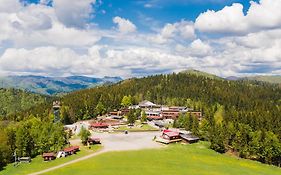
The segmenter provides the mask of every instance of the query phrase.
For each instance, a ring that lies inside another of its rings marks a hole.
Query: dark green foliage
[[[18,157],[27,156],[33,157],[44,152],[57,151],[61,150],[67,142],[66,133],[64,132],[63,125],[59,123],[53,123],[52,120],[41,121],[41,119],[30,116],[28,120],[15,123],[11,123],[7,126],[1,126],[0,122],[0,127],[2,131],[0,134],[0,168],[6,164],[13,161],[13,154],[15,151]]]
[[[130,110],[128,114],[127,115],[127,120],[128,124],[134,124],[137,119],[138,114],[136,110]]]
[[[40,105],[48,101],[50,98],[48,97],[36,94],[29,93],[21,90],[11,89],[0,89],[0,120],[6,119],[13,120],[21,120],[21,117],[24,117],[16,115],[22,112],[29,110],[33,107],[40,104]]]
[[[82,127],[80,132],[79,135],[81,139],[82,144],[86,145],[88,140],[89,136],[91,136],[91,135],[90,131],[89,131],[83,127]]]

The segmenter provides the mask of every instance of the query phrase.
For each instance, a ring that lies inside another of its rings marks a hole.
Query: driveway
[[[104,149],[107,151],[117,151],[136,150],[143,149],[156,148],[160,148],[164,146],[154,141],[153,142],[153,137],[161,135],[159,131],[156,132],[129,132],[128,134],[120,133],[93,133],[92,136],[100,138]]]

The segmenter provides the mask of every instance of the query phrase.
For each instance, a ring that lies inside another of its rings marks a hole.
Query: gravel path
[[[106,152],[113,151],[121,151],[136,150],[145,149],[156,148],[160,148],[164,146],[160,144],[153,141],[154,136],[156,136],[160,135],[160,132],[129,132],[129,134],[119,133],[93,133],[92,137],[96,137],[100,138],[102,143],[103,147],[102,149],[94,153],[88,155],[69,162],[50,168],[37,172],[28,175],[37,175],[49,172],[77,162],[85,160],[104,153]],[[81,141],[78,139],[70,141],[73,144],[78,143]]]

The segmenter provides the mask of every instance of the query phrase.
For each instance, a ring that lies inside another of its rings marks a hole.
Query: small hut
[[[51,152],[49,153],[43,153],[42,158],[43,156],[44,161],[48,161],[53,160],[56,158],[55,153]]]

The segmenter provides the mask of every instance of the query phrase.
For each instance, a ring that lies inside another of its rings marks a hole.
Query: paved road
[[[101,138],[103,148],[97,152],[88,155],[69,162],[44,170],[34,173],[28,175],[37,175],[49,172],[77,162],[88,159],[95,156],[111,151],[118,151],[137,150],[141,149],[160,148],[164,146],[158,143],[157,143],[152,140],[154,136],[160,135],[160,132],[133,132],[128,134],[120,133],[93,133],[93,137],[96,137]],[[71,142],[74,144],[80,141],[78,139]]]

